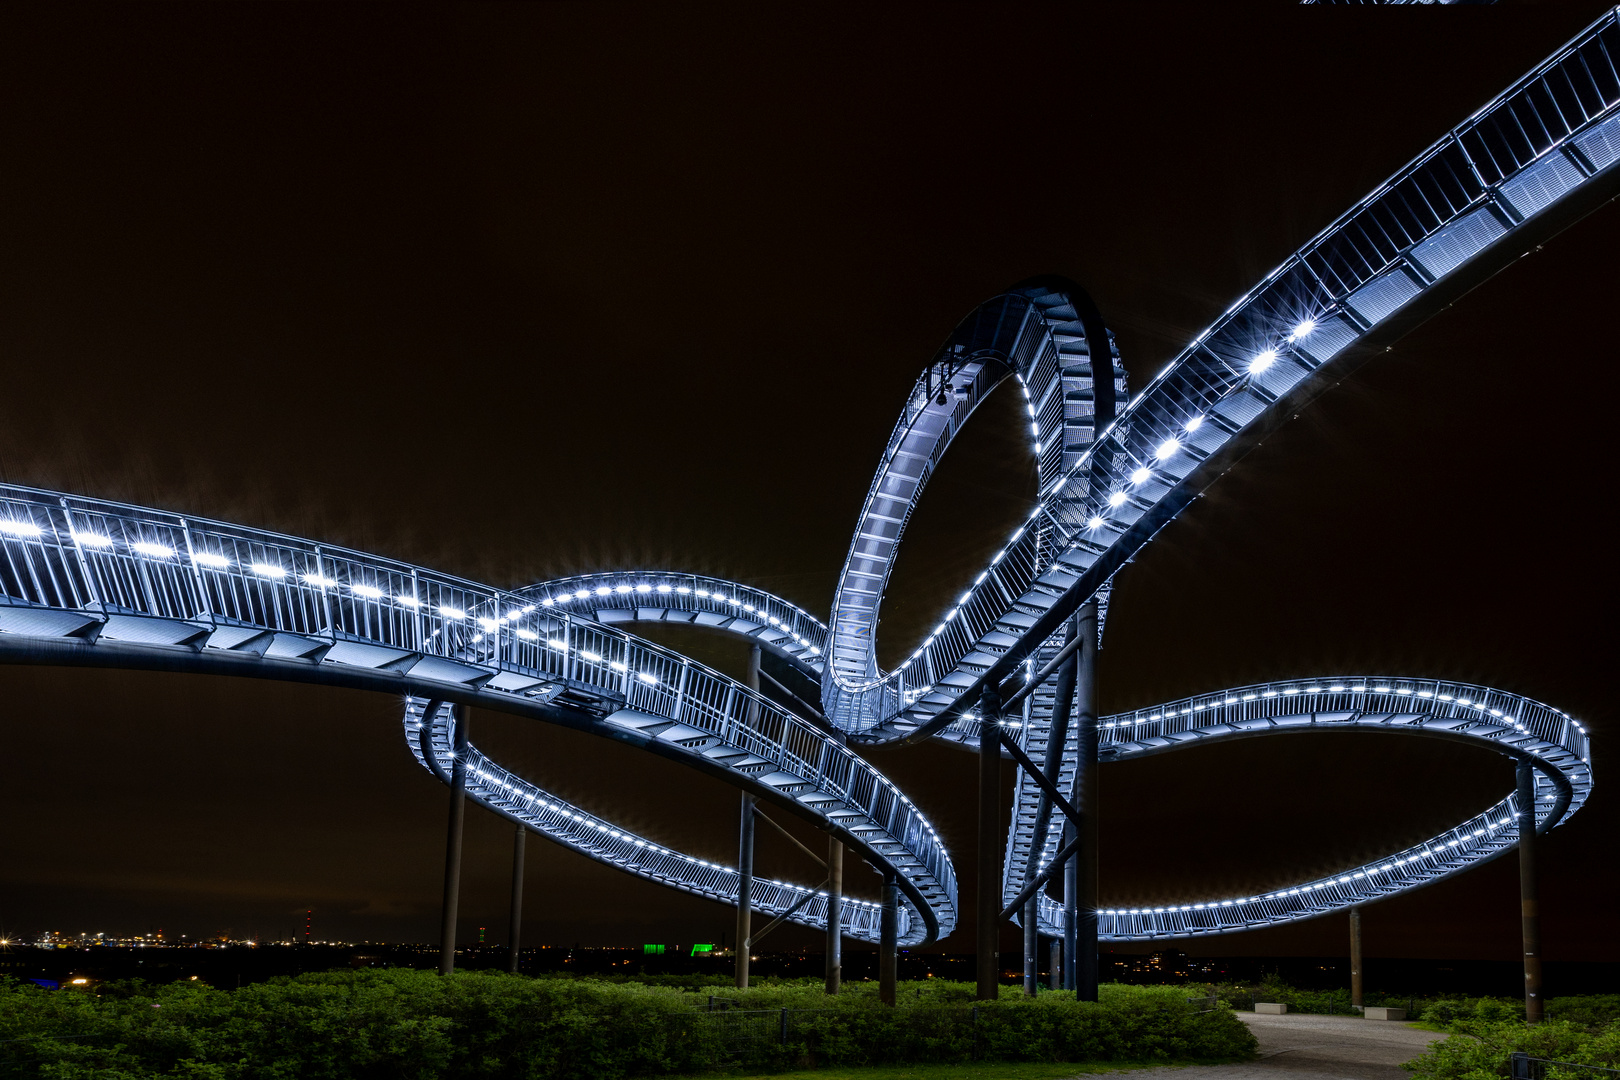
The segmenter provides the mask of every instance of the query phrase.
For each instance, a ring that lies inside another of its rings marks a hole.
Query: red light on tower
[[[306,943],[310,943],[311,937],[312,909],[306,909],[306,916],[305,937]]]

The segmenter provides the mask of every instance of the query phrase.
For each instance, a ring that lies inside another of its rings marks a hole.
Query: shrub
[[[829,1000],[814,980],[769,980],[746,991],[716,992],[726,1010],[710,1013],[708,991],[580,978],[535,979],[468,971],[445,978],[426,972],[395,969],[307,974],[222,992],[192,981],[156,987],[136,982],[106,985],[98,993],[0,981],[0,1041],[0,1057],[0,1075],[123,1080],[181,1076],[199,1080],[369,1080],[373,1078],[606,1078],[699,1071],[729,1065],[768,1068],[805,1064],[848,1065],[912,1062],[1235,1059],[1253,1056],[1254,1037],[1227,1009],[1196,1013],[1181,989],[1108,986],[1099,1003],[1082,1003],[1065,994],[1045,994],[1032,1001],[1007,987],[998,1001],[973,1004],[971,985],[933,980],[902,984],[895,1009],[878,1004],[875,985],[859,984]]]

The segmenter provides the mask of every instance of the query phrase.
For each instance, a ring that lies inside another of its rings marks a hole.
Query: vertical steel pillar
[[[518,974],[521,943],[522,912],[527,828],[521,823],[517,823],[515,831],[509,924],[509,954],[508,971],[513,974]]]
[[[825,971],[825,992],[830,995],[839,994],[841,984],[841,919],[844,847],[837,838],[829,838],[827,862],[828,883]]]
[[[977,999],[993,1001],[999,994],[999,962],[1001,838],[999,827],[1001,762],[1000,751],[1000,698],[996,688],[985,690],[980,702],[979,813],[977,836],[977,930],[976,953]]]
[[[1023,935],[1023,987],[1026,997],[1036,997],[1039,975],[1037,913],[1037,898],[1033,896],[1025,903],[1021,919]]]
[[[753,880],[753,865],[755,822],[755,796],[744,793],[740,800],[738,877],[739,881],[736,929],[735,985],[745,990],[749,984],[749,976],[751,945],[751,892]]]
[[[1540,947],[1538,894],[1535,857],[1536,853],[1535,776],[1534,767],[1527,761],[1519,760],[1516,767],[1519,838],[1518,844],[1520,876],[1522,932],[1524,963],[1526,1022],[1539,1024],[1543,1019],[1542,977]]]
[[[1056,991],[1064,988],[1063,977],[1063,941],[1059,938],[1053,938],[1050,943],[1049,974],[1049,989]]]
[[[735,985],[742,990],[748,988],[751,945],[751,896],[753,877],[756,796],[744,792],[740,800],[738,876],[739,886],[736,931]],[[760,645],[752,644],[749,651],[746,684],[757,693],[760,686]],[[750,725],[757,720],[756,706],[750,702],[747,714]]]
[[[882,889],[880,921],[879,981],[880,1002],[893,1006],[896,1001],[898,919],[898,894],[897,873],[892,869],[885,869]]]
[[[1082,643],[1076,654],[1076,709],[1077,765],[1073,801],[1081,819],[1078,825],[1081,844],[1074,857],[1076,886],[1074,983],[1078,1001],[1098,1001],[1099,816],[1098,781],[1098,685],[1096,671],[1098,636],[1098,605],[1094,598],[1079,609],[1075,630]]]
[[[1066,860],[1063,871],[1063,897],[1064,907],[1062,972],[1063,976],[1062,989],[1072,991],[1077,990],[1076,976],[1078,967],[1077,952],[1079,925],[1078,908],[1078,856]],[[1073,842],[1076,832],[1073,822],[1065,824],[1062,836],[1062,845],[1066,847]]]
[[[1363,1006],[1363,961],[1361,905],[1354,905],[1349,910],[1350,948],[1351,1005],[1358,1008]]]
[[[453,705],[451,711],[453,761],[450,789],[449,817],[442,905],[440,973],[446,975],[454,971],[459,898],[459,888],[465,807],[466,765],[469,726],[467,706]]]

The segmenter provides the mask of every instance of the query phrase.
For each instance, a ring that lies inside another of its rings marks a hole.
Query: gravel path
[[[1401,1080],[1411,1075],[1398,1066],[1423,1053],[1429,1043],[1446,1037],[1436,1033],[1415,1029],[1401,1022],[1371,1021],[1357,1017],[1296,1014],[1264,1015],[1239,1012],[1238,1017],[1248,1024],[1259,1040],[1261,1059],[1246,1064],[1181,1068],[1163,1067],[1130,1072],[1130,1080],[1162,1077],[1166,1080],[1317,1080]]]

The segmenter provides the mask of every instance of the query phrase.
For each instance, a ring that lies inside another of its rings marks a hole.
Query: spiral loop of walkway
[[[956,877],[940,835],[918,806],[849,746],[907,744],[935,736],[970,746],[979,740],[974,708],[986,689],[1033,676],[1059,648],[1069,617],[1091,599],[1105,607],[1112,576],[1229,466],[1335,380],[1519,256],[1620,193],[1620,12],[1612,11],[1445,136],[1278,267],[1129,398],[1116,345],[1089,297],[1063,278],[1031,279],[982,304],[952,332],[912,390],[861,509],[827,624],[771,593],[721,579],[669,572],[602,573],[503,591],[394,561],[277,534],[71,495],[0,484],[0,661],[233,674],[362,688],[405,696],[404,730],[420,763],[443,778],[453,757],[450,703],[492,709],[575,728],[639,747],[740,787],[836,836],[875,867],[896,872],[902,897],[900,944],[923,945],[949,934],[958,920]],[[1443,681],[1336,677],[1232,690],[1105,720],[1104,760],[1120,760],[1208,742],[1300,731],[1360,730],[1440,738],[1493,749],[1535,766],[1537,828],[1552,828],[1582,806],[1593,785],[1585,730],[1564,713],[1513,694]],[[906,525],[933,470],[978,405],[1008,377],[1023,393],[1038,476],[1038,505],[913,653],[890,673],[878,669],[875,643],[880,607]],[[1439,837],[1358,868],[1263,895],[1100,913],[1102,938],[1132,940],[1216,933],[1288,922],[1417,887],[1487,860],[1514,846],[1515,795]],[[736,872],[626,831],[516,776],[470,746],[462,763],[476,801],[589,858],[723,904],[737,901]],[[751,641],[820,688],[820,710],[797,695],[792,709],[688,658],[624,631],[630,623],[695,624]],[[1058,850],[1055,829],[1036,840],[1038,786],[1020,770],[1002,883],[1006,898]],[[1049,746],[1056,696],[1050,681],[1035,687],[1008,726],[1033,761],[1057,757],[1059,783],[1073,780],[1074,746]],[[825,899],[809,886],[756,882],[753,906],[813,926],[825,923]],[[847,904],[846,933],[876,940],[876,906]],[[1056,933],[1058,912],[1041,897],[1040,928]]]

